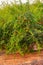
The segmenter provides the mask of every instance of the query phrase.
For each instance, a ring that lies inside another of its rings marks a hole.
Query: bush
[[[43,49],[43,25],[39,23],[38,23],[40,19],[41,21],[41,17],[40,17],[43,12],[42,13],[42,8],[40,12],[39,11],[37,8],[37,12],[34,11],[34,6],[35,7],[39,8],[36,6],[36,3],[35,6],[33,4],[31,5],[27,4],[29,5],[23,4],[19,5],[15,4],[17,5],[13,4],[11,5],[13,6],[6,4],[8,5],[4,6],[1,10],[0,8],[0,24],[1,22],[0,27],[0,48],[4,50],[6,50],[7,53],[15,53],[19,52],[21,54],[27,53],[31,51],[31,50],[34,51],[33,46],[36,45],[37,47],[38,52],[42,47]],[[39,16],[39,18],[36,17]],[[30,7],[32,7],[33,5],[33,8]],[[40,7],[42,7],[41,5]],[[26,9],[27,7],[27,11]],[[37,13],[38,12],[40,13]]]

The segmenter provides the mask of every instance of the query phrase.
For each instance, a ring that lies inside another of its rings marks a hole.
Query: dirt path
[[[43,51],[39,52],[41,53],[37,53],[27,54],[24,56],[18,55],[20,54],[11,55],[1,54],[0,57],[0,65],[43,65]]]

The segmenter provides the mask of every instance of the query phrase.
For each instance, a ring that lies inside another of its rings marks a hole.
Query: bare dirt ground
[[[0,65],[43,65],[43,51],[39,52],[41,53],[36,52],[34,53],[26,54],[23,56],[22,56],[19,54],[14,54],[16,55],[12,54],[8,55],[4,54],[0,54]]]

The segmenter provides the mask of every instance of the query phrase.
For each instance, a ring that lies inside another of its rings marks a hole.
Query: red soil
[[[10,54],[11,55],[1,54],[0,57],[0,65],[38,65],[43,65],[43,52],[42,50],[40,53],[31,53],[33,54],[29,53],[31,54],[26,54],[23,56],[22,56],[19,54],[14,54],[16,55]],[[35,63],[35,64],[29,64],[30,63]],[[39,63],[37,64],[36,64],[37,62]],[[40,61],[41,61],[41,62],[40,63]],[[27,63],[27,64],[26,64],[26,63]],[[41,63],[42,63],[42,64],[41,64]]]

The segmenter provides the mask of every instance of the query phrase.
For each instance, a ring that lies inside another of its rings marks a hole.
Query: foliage
[[[27,4],[28,3],[24,4],[21,3],[21,5],[19,4],[14,4],[12,3],[11,5],[7,4],[2,8],[0,8],[0,49],[2,49],[6,50],[7,53],[17,53],[18,52],[23,55],[25,53],[27,53],[31,51],[32,50],[33,51],[34,50],[33,47],[35,44],[37,46],[37,50],[41,50],[39,49],[43,48],[43,23],[42,25],[43,20],[42,19],[43,17],[43,4],[42,3],[38,3],[30,5],[29,3]],[[42,20],[42,22],[39,21],[41,21]]]

